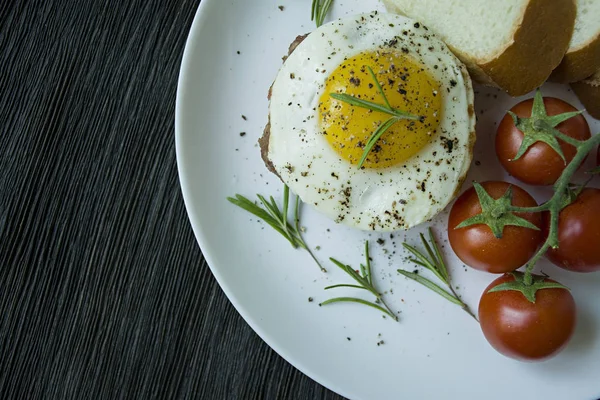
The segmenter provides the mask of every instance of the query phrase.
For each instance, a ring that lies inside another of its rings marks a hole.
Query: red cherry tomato
[[[500,239],[496,238],[489,226],[481,224],[455,229],[457,225],[469,218],[481,213],[482,209],[477,195],[473,187],[461,195],[454,204],[449,215],[448,226],[448,235],[451,246],[458,257],[467,265],[479,270],[494,273],[510,272],[524,265],[535,253],[542,241],[541,231],[515,226],[506,226]],[[489,181],[481,184],[492,198],[497,199],[504,195],[508,188],[512,186],[512,204],[521,207],[532,207],[537,206],[536,200],[520,187],[504,182]],[[541,228],[542,224],[541,215],[537,213],[518,213],[516,214]]]
[[[546,255],[555,265],[568,270],[580,272],[589,272],[600,271],[600,189],[590,188],[585,188],[579,195],[575,201],[561,211],[559,215],[558,235],[559,249],[549,249]],[[550,220],[550,213],[544,213],[544,238],[548,235]]]
[[[572,335],[576,324],[576,305],[573,297],[567,289],[557,288],[537,290],[535,303],[530,302],[521,292],[510,290],[489,293],[489,290],[505,282],[513,281],[514,277],[510,274],[505,274],[492,282],[485,290],[480,300],[479,307],[479,318],[482,330],[489,343],[499,352],[504,355],[518,360],[531,361],[543,360],[555,355],[566,346]],[[555,282],[547,278],[546,281]]]
[[[546,143],[538,142],[534,144],[517,160],[511,161],[515,157],[522,142],[524,135],[515,125],[511,116],[507,113],[498,125],[495,147],[497,156],[500,162],[507,172],[523,182],[533,185],[551,185],[559,178],[566,165],[560,156]],[[560,123],[556,128],[564,134],[579,140],[585,140],[591,137],[590,129],[582,114]],[[557,98],[545,97],[544,102],[548,116],[569,112],[578,111],[573,106]],[[530,118],[532,113],[533,98],[517,104],[511,109],[519,118]],[[576,153],[576,148],[559,140],[559,143],[565,157],[567,164],[572,160]]]

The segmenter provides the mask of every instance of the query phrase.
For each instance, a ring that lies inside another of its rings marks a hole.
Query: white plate
[[[539,267],[571,288],[578,304],[579,320],[572,343],[558,357],[542,363],[520,363],[499,355],[487,343],[474,320],[457,307],[395,272],[400,267],[412,269],[399,245],[405,240],[414,243],[418,233],[426,230],[426,225],[395,236],[371,234],[336,225],[308,207],[303,209],[303,225],[307,227],[306,239],[324,263],[330,255],[355,266],[361,261],[364,239],[371,239],[374,271],[379,288],[386,291],[391,308],[401,311],[399,324],[383,317],[377,311],[355,304],[337,304],[321,307],[317,304],[333,295],[363,295],[349,289],[330,294],[322,289],[332,283],[349,282],[349,278],[330,264],[328,275],[320,272],[305,251],[293,250],[281,236],[242,210],[228,203],[225,198],[239,192],[253,199],[256,193],[280,197],[282,185],[262,164],[257,143],[267,118],[267,91],[294,36],[311,31],[310,0],[291,0],[276,2],[269,0],[203,0],[193,23],[183,60],[177,98],[176,123],[176,146],[181,183],[188,214],[200,247],[221,287],[245,320],[270,346],[301,371],[336,392],[353,399],[433,399],[446,398],[479,399],[529,398],[534,399],[594,399],[600,397],[600,339],[596,331],[600,323],[600,274],[582,275],[567,273],[544,262]],[[474,158],[480,165],[473,165],[468,179],[489,180],[505,177],[494,155],[492,141],[500,114],[517,101],[491,89],[477,88],[478,139]],[[481,293],[494,276],[465,268],[448,248],[444,231],[447,215],[443,213],[433,223],[442,239],[456,285],[468,304],[475,310]],[[383,8],[377,1],[336,0],[330,17],[336,17]],[[580,103],[565,86],[545,85],[543,94],[559,96],[579,107]],[[600,130],[599,124],[587,116],[594,132]],[[382,246],[375,242],[380,237],[386,241]],[[539,197],[543,191],[532,191]]]

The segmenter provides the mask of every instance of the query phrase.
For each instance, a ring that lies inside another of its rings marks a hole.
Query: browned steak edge
[[[259,138],[258,142],[260,147],[261,153],[261,157],[267,169],[276,175],[279,176],[275,169],[273,164],[270,160],[268,156],[269,149],[270,129],[270,112],[269,110],[268,121],[264,129],[263,135]],[[308,35],[308,34],[297,36],[294,40],[290,45],[288,50],[288,54],[282,58],[284,62],[287,58]],[[272,84],[269,89],[267,97],[270,102],[272,91]]]

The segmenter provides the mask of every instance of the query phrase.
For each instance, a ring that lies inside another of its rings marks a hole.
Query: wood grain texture
[[[185,40],[200,0],[90,1],[68,0],[9,0],[0,2],[0,130],[0,399],[109,399],[132,398],[287,399],[341,399],[294,369],[263,343],[230,305],[205,264],[187,219],[178,182],[174,144],[174,110],[177,79]]]

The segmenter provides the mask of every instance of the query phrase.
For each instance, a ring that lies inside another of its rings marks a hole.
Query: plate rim
[[[211,249],[208,244],[209,230],[201,224],[201,214],[194,205],[192,191],[194,186],[192,170],[183,166],[189,164],[189,157],[184,150],[184,145],[190,136],[190,129],[184,129],[184,116],[190,112],[184,112],[185,106],[184,99],[190,98],[187,82],[193,81],[194,71],[191,66],[198,64],[196,60],[200,31],[210,17],[212,9],[220,5],[218,0],[201,0],[188,33],[180,66],[177,86],[175,110],[175,144],[177,168],[185,207],[194,235],[208,266],[221,289],[238,313],[256,334],[272,349],[280,356],[295,368],[319,384],[346,398],[356,398],[357,393],[344,390],[342,384],[334,384],[326,375],[315,372],[310,363],[300,360],[287,349],[285,342],[275,337],[262,327],[259,318],[253,317],[248,309],[226,282],[227,280],[216,265],[215,261],[218,257],[215,249]]]
[[[213,258],[210,251],[205,251],[208,247],[199,223],[193,222],[198,219],[193,209],[189,186],[189,173],[184,167],[183,155],[184,135],[183,120],[184,116],[183,103],[185,95],[184,90],[187,85],[192,65],[192,55],[199,29],[209,14],[208,10],[211,5],[218,3],[218,0],[201,0],[195,15],[187,37],[178,76],[175,109],[175,144],[177,168],[180,186],[188,219],[194,233],[196,241],[207,264],[220,288],[234,308],[243,319],[260,338],[266,344],[289,364],[314,381],[341,396],[351,398],[350,394],[327,379],[314,373],[311,369],[296,359],[290,354],[256,322],[224,281],[218,269],[214,267]]]

